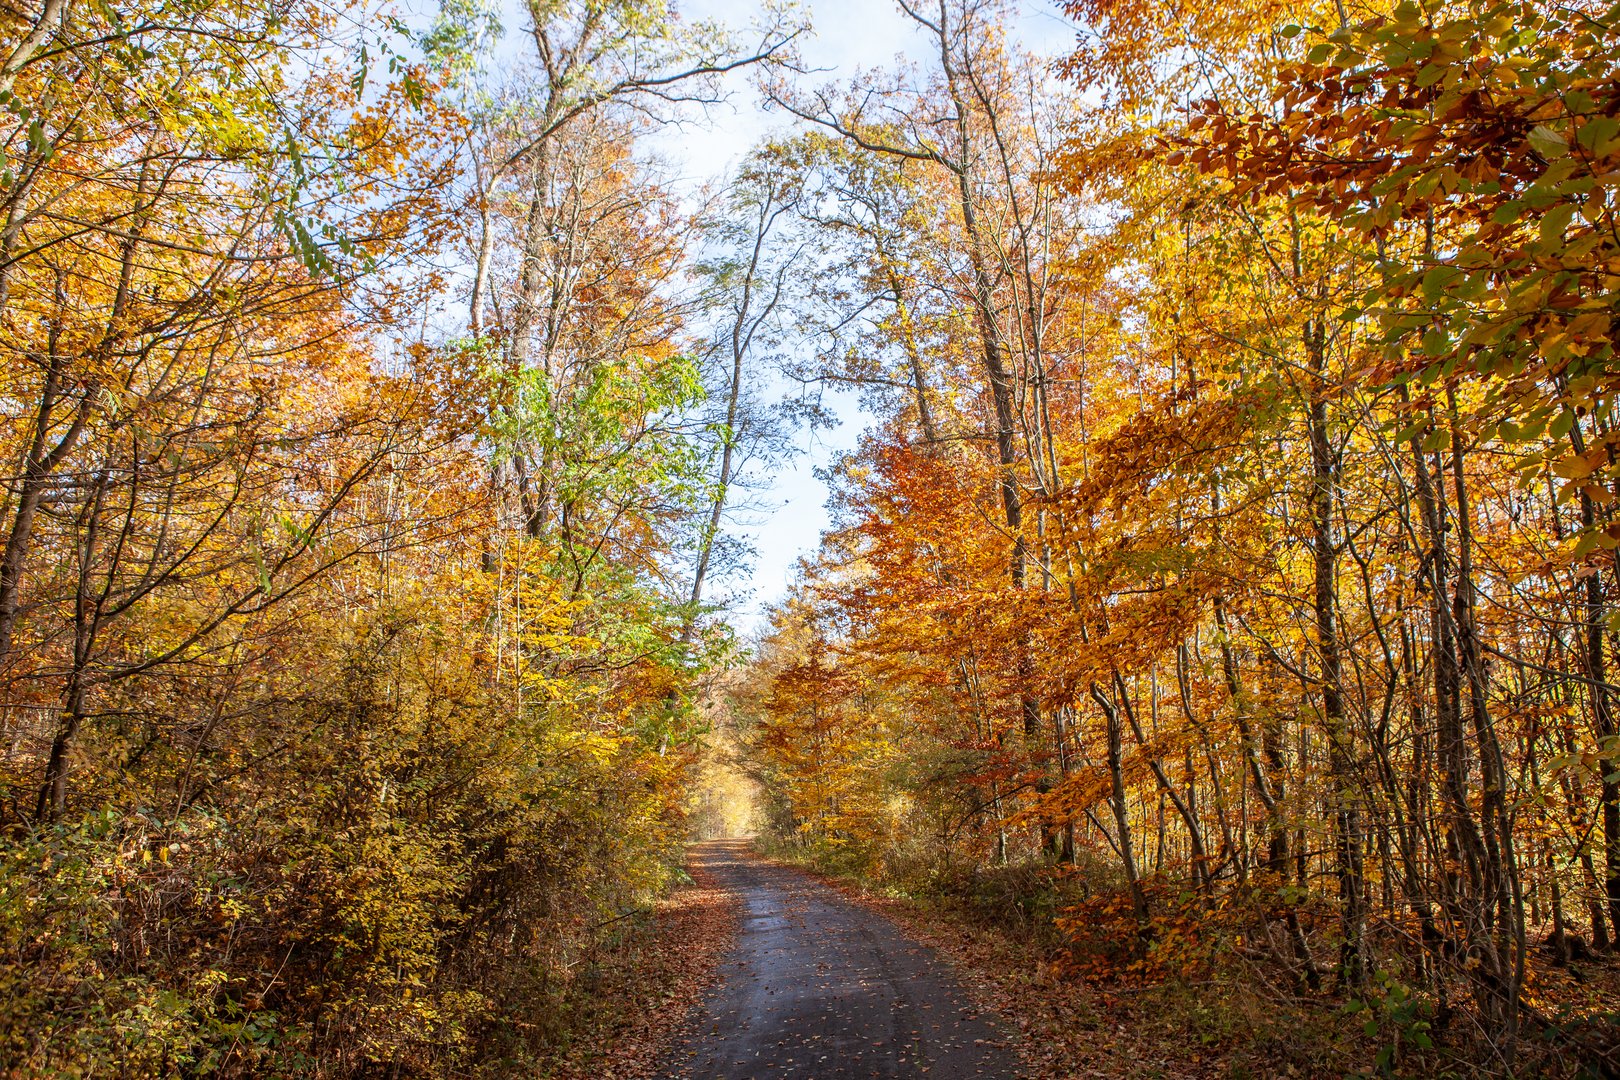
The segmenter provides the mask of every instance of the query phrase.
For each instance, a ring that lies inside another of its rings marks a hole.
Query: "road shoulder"
[[[576,1039],[573,1051],[562,1056],[547,1074],[557,1080],[649,1080],[659,1074],[659,1064],[686,1031],[692,1014],[717,981],[719,963],[735,942],[740,916],[739,899],[696,859],[689,856],[686,868],[694,883],[676,888],[658,904],[657,913],[631,954],[603,974],[594,1005],[605,1017],[592,1037]]]

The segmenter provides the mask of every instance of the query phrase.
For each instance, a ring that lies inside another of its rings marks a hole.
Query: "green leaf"
[[[1432,268],[1423,275],[1422,288],[1426,299],[1432,302],[1440,297],[1451,284],[1462,275],[1462,271],[1454,265],[1443,264]]]
[[[1609,154],[1620,140],[1620,118],[1600,116],[1587,121],[1580,129],[1577,136],[1579,143],[1591,151],[1595,156],[1603,157]]]
[[[1562,242],[1564,233],[1573,217],[1577,207],[1572,203],[1564,203],[1555,206],[1544,215],[1540,227],[1540,240],[1545,245],[1556,245]]]
[[[1568,154],[1569,148],[1568,143],[1564,136],[1547,125],[1543,124],[1532,129],[1528,136],[1528,140],[1532,148],[1539,154],[1550,161],[1563,157]]]
[[[42,121],[34,118],[29,124],[27,130],[27,139],[31,148],[43,158],[47,159],[51,157],[53,148],[45,133]]]

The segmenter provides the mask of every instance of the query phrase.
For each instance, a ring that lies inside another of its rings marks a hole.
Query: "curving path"
[[[834,890],[796,872],[756,859],[747,841],[717,841],[696,846],[695,860],[738,896],[744,908],[738,940],[719,968],[722,981],[695,1012],[687,1036],[678,1045],[664,1074],[671,1080],[866,1080],[870,1078],[927,1078],[933,1080],[1018,1077],[1013,1055],[989,1020],[974,1009],[944,964],[886,920],[847,901]]]

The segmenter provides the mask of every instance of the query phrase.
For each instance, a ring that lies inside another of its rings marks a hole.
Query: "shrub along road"
[[[689,1034],[676,1047],[665,1075],[720,1080],[844,1080],[919,1077],[940,1080],[1017,1076],[1014,1056],[991,1021],[979,1012],[933,951],[907,938],[892,923],[845,900],[838,892],[795,871],[757,859],[746,841],[718,841],[698,846],[694,859],[742,901],[742,924],[735,946],[720,967],[721,982],[695,1013]]]

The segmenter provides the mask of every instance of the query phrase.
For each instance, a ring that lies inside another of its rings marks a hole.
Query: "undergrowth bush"
[[[682,759],[631,739],[584,740],[556,701],[511,710],[486,678],[477,647],[414,610],[310,645],[304,658],[338,674],[327,685],[269,698],[199,766],[152,751],[122,782],[142,798],[11,832],[0,851],[0,1071],[9,1076],[429,1076],[530,1071],[570,1038],[576,975],[606,936],[634,928],[622,915],[643,909],[670,880],[683,835],[668,803]],[[198,795],[175,802],[176,778],[208,773]],[[29,777],[5,775],[13,803]]]

